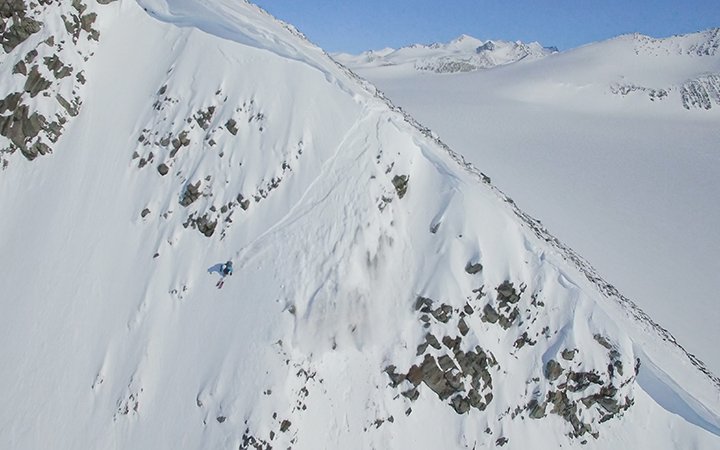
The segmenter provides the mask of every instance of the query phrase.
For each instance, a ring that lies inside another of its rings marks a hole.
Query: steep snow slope
[[[451,73],[460,72],[469,72],[509,64],[525,59],[531,60],[541,58],[553,53],[556,49],[543,47],[536,42],[526,44],[519,41],[514,42],[500,41],[483,41],[467,35],[463,35],[448,43],[437,43],[429,45],[415,45],[398,49],[387,48],[377,51],[370,51],[357,55],[340,53],[332,55],[335,59],[346,65],[356,68],[363,68],[393,66],[400,66],[422,72]]]
[[[714,448],[720,441],[718,382],[570,251],[553,239],[445,146],[296,33],[249,4],[230,1],[122,0],[105,5],[85,3],[37,5],[25,14],[43,25],[3,56],[3,72],[54,35],[54,44],[87,56],[71,65],[86,81],[78,95],[78,110],[43,156],[23,153],[44,137],[39,133],[8,144],[7,165],[0,175],[0,359],[0,448],[380,448],[583,447]],[[3,96],[16,94],[31,116],[67,77],[44,84],[37,94],[16,90],[25,74],[3,77]],[[97,15],[74,43],[57,15],[82,23]],[[233,257],[237,273],[216,290],[220,262]],[[50,81],[48,67],[38,64],[37,71]]]
[[[716,204],[720,194],[720,154],[716,151],[720,136],[718,103],[705,94],[709,109],[691,106],[686,88],[699,79],[709,79],[720,73],[720,56],[717,52],[720,29],[701,33],[664,39],[628,35],[535,61],[471,74],[417,76],[413,72],[384,68],[360,71],[457,150],[488,173],[498,185],[588,259],[621,290],[677,336],[689,351],[699,356],[716,373],[720,372],[720,356],[714,345],[720,338],[718,296],[720,282],[718,261],[720,216]]]

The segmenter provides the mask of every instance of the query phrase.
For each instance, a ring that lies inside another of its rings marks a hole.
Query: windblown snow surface
[[[713,372],[720,373],[720,355],[715,344],[720,341],[720,259],[720,207],[720,151],[720,28],[688,35],[657,39],[641,35],[628,35],[539,59],[467,74],[435,75],[403,68],[347,61],[351,68],[374,83],[399,105],[438,134],[449,145],[487,173],[500,188],[593,264],[604,276],[677,337],[684,347],[704,361]]]
[[[3,1],[2,105],[0,193],[0,447],[17,449],[318,448],[717,448],[720,443],[720,383],[639,310],[439,140],[293,30],[248,3],[225,0],[50,2]],[[221,262],[234,259],[236,272],[217,290]]]

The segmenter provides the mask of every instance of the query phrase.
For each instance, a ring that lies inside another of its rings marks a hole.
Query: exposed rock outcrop
[[[99,30],[94,26],[97,18],[96,6],[86,0],[75,0],[64,2],[42,1],[0,0],[0,38],[2,49],[8,56],[3,63],[12,64],[12,77],[20,77],[21,92],[0,92],[0,97],[4,97],[0,106],[0,134],[6,139],[0,139],[0,163],[7,168],[9,156],[18,151],[29,160],[52,152],[54,144],[62,133],[69,120],[78,115],[82,104],[82,86],[87,81],[79,68],[89,60],[93,53],[92,42],[99,40]],[[65,24],[65,28],[56,29],[44,26],[47,19],[51,21],[60,16]],[[97,2],[104,5],[110,1]],[[48,115],[47,111],[57,111]]]
[[[409,176],[405,175],[395,175],[392,180],[393,185],[399,198],[402,199],[407,192],[409,179]]]
[[[485,294],[482,287],[474,290],[462,307],[458,308],[421,296],[416,299],[415,306],[420,326],[429,330],[415,352],[417,361],[404,371],[399,369],[395,363],[385,368],[391,388],[397,388],[405,401],[414,401],[429,391],[459,414],[482,413],[495,398],[493,378],[508,370],[489,350],[471,342],[484,339],[477,326],[499,327],[501,334],[513,336],[512,356],[538,345],[543,339],[546,350],[555,333],[546,325],[540,331],[542,317],[539,313],[545,304],[540,298],[540,293],[535,292],[530,296],[525,295],[526,285],[506,280],[498,285],[491,296]],[[624,367],[627,357],[623,356],[611,339],[596,333],[590,341],[596,346],[585,350],[595,358],[606,351],[607,364],[594,365],[593,361],[583,359],[583,348],[557,350],[557,356],[550,358],[542,367],[541,374],[527,380],[525,391],[527,396],[525,402],[506,411],[510,418],[521,417],[541,419],[549,414],[555,414],[567,421],[571,438],[589,434],[598,437],[598,424],[619,416],[633,404],[631,393],[636,374],[628,374]],[[536,352],[538,359],[544,354]],[[542,384],[541,376],[548,380]],[[502,420],[502,416],[492,420]]]
[[[680,89],[683,106],[687,109],[698,108],[708,110],[714,106],[720,107],[720,74],[713,74],[686,82]]]

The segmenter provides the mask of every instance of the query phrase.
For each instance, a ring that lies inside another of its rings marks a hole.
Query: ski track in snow
[[[265,247],[264,243],[283,230],[282,229],[291,225],[313,211],[314,207],[320,203],[329,196],[332,190],[328,190],[322,197],[313,199],[309,196],[320,186],[318,186],[336,163],[338,156],[344,148],[347,141],[365,120],[371,120],[367,112],[363,112],[356,120],[354,125],[344,136],[336,148],[335,153],[328,159],[323,164],[318,174],[309,184],[297,202],[291,207],[287,213],[270,227],[267,231],[260,235],[242,249],[235,253],[236,258],[240,260],[242,268],[248,264],[248,263],[262,254],[262,252],[256,252],[257,249],[261,249]],[[249,252],[253,252],[253,257],[244,257]]]

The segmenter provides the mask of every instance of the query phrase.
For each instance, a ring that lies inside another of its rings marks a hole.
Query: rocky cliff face
[[[720,74],[711,74],[694,80],[690,80],[683,84],[680,89],[683,105],[687,109],[698,108],[708,110],[714,107],[720,107]]]
[[[4,92],[0,92],[0,133],[3,137],[0,143],[0,165],[7,168],[12,154],[19,150],[24,157],[30,160],[53,151],[54,144],[58,141],[69,121],[78,114],[82,104],[82,95],[86,81],[85,66],[92,55],[100,34],[95,24],[97,17],[97,4],[107,4],[115,0],[82,1],[46,1],[3,0],[0,4],[2,43],[3,78],[10,82],[4,83]]]
[[[654,88],[631,84],[612,83],[610,90],[613,94],[624,96],[639,94],[645,94],[650,101],[662,101],[672,98],[679,97],[682,105],[686,110],[691,110],[695,109],[708,110],[720,106],[720,74],[708,74],[694,79],[690,79],[678,86],[669,86],[661,88]]]

